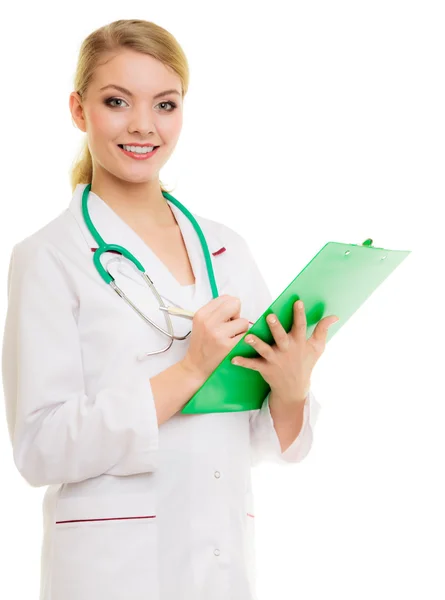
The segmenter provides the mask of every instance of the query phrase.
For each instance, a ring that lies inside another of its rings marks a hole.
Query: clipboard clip
[[[369,238],[363,242],[362,246],[366,246],[368,247],[372,246],[373,242],[374,241],[370,238]]]

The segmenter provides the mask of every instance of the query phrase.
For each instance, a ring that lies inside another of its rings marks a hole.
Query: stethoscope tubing
[[[88,199],[92,184],[88,184],[83,191],[82,200],[82,211],[85,222],[88,229],[98,245],[93,256],[93,261],[96,269],[102,278],[146,323],[150,324],[158,331],[170,338],[168,345],[164,349],[144,354],[148,356],[161,353],[169,349],[175,340],[182,341],[188,338],[191,333],[191,330],[184,336],[175,336],[172,322],[168,310],[162,310],[167,324],[168,331],[166,331],[151,319],[140,311],[119,287],[116,283],[114,278],[102,264],[101,259],[102,254],[110,251],[122,255],[134,264],[141,273],[143,278],[156,297],[161,307],[167,308],[142,264],[125,248],[119,245],[106,243],[97,230],[92,221],[88,209]],[[168,199],[184,213],[191,222],[200,240],[204,255],[213,298],[217,298],[219,296],[209,250],[206,240],[201,228],[194,217],[181,203],[168,193],[163,191],[163,196]]]

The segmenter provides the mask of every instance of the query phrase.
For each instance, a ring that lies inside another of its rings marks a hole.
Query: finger
[[[216,298],[214,298],[206,304],[202,306],[202,307],[198,310],[204,314],[208,315],[212,312],[220,305],[226,301],[226,300],[229,296],[228,294],[225,294],[221,295]]]
[[[222,332],[224,336],[229,337],[233,337],[239,334],[244,334],[248,331],[250,323],[249,323],[248,319],[242,318],[238,318],[233,320],[227,321],[217,328]]]
[[[271,346],[256,336],[250,334],[245,337],[245,341],[251,346],[266,360],[270,362],[275,358],[275,352]]]
[[[215,298],[211,300],[211,301],[204,305],[196,311],[193,319],[194,321],[207,322],[210,316],[219,306],[225,302],[229,295],[222,295]]]
[[[337,316],[330,316],[326,317],[319,321],[310,339],[314,346],[319,350],[324,348],[326,343],[329,327],[339,320]]]
[[[232,348],[234,348],[240,340],[244,337],[245,333],[245,331],[237,335],[231,337]]]
[[[293,325],[290,333],[297,342],[301,343],[306,341],[307,323],[304,304],[301,300],[294,303],[293,308],[293,314],[294,316]]]
[[[278,318],[275,314],[269,314],[266,319],[275,341],[278,348],[282,351],[287,351],[289,347],[289,342],[288,335]]]
[[[231,361],[232,364],[257,371],[261,373],[264,366],[264,359],[256,358],[247,358],[240,356],[235,356]]]
[[[214,326],[236,318],[240,318],[240,312],[241,302],[239,298],[233,296],[225,295],[225,297],[221,297],[222,301],[216,305],[213,311],[207,316],[206,321],[212,326]]]

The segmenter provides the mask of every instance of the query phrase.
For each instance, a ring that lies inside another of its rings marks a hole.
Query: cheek
[[[175,114],[170,115],[168,118],[159,119],[157,123],[157,129],[162,138],[170,141],[177,140],[180,134],[182,128],[182,124],[183,118],[182,113],[177,110],[176,109]]]
[[[97,108],[90,111],[89,118],[89,130],[90,138],[94,139],[98,144],[103,140],[104,142],[111,138],[112,139],[115,133],[118,133],[122,127],[122,119],[117,114],[113,114],[111,111],[104,108]]]

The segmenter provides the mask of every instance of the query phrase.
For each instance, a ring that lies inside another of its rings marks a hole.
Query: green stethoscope
[[[99,246],[94,252],[93,259],[96,269],[104,281],[111,286],[118,295],[126,301],[146,323],[150,324],[163,334],[170,338],[168,345],[163,349],[145,353],[144,357],[162,353],[169,349],[175,340],[184,340],[191,334],[191,330],[184,336],[175,336],[171,319],[166,307],[153,282],[147,274],[142,264],[125,248],[119,245],[105,243],[92,222],[87,205],[91,184],[87,184],[83,192],[82,201],[82,212],[87,227]],[[165,317],[168,331],[165,330],[139,310],[119,287],[116,283],[114,278],[102,264],[101,259],[102,254],[110,251],[120,254],[132,262],[140,272],[142,277],[156,298]],[[162,195],[171,202],[185,214],[192,224],[200,240],[204,255],[213,298],[217,298],[219,296],[209,250],[206,240],[201,228],[191,213],[176,199],[168,193],[163,190]]]

